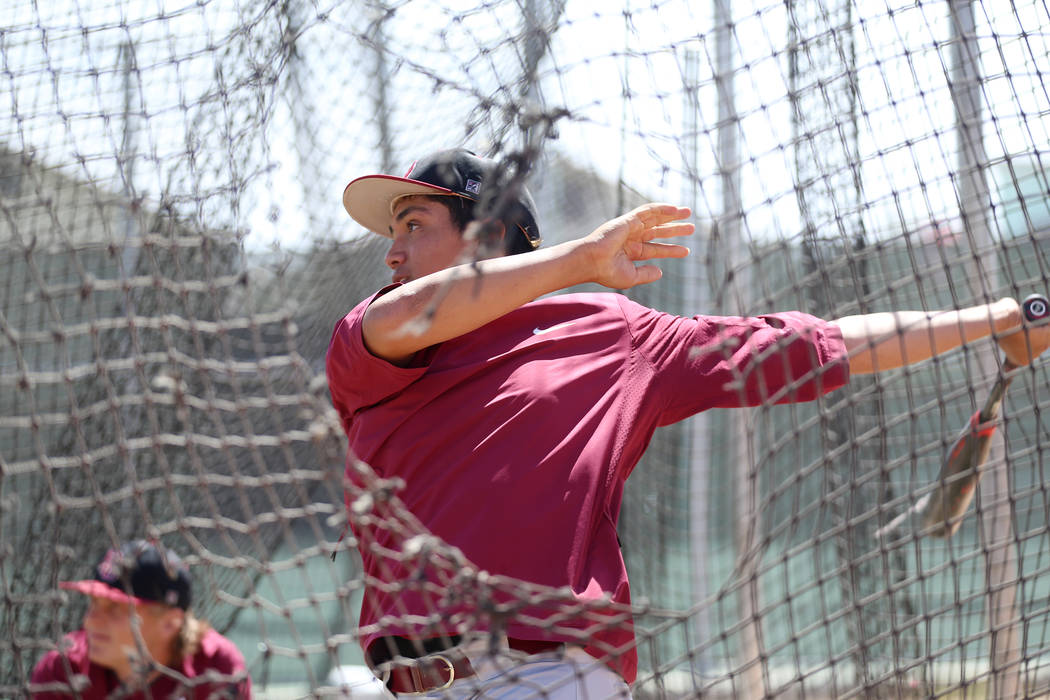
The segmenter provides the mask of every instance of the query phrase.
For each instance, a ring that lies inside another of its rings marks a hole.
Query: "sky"
[[[375,15],[373,2],[304,2],[298,20],[297,92],[281,92],[271,79],[287,80],[293,69],[280,49],[281,21],[265,3],[173,0],[54,0],[48,3],[18,1],[5,22],[0,98],[0,138],[15,149],[32,148],[46,161],[148,200],[172,192],[179,205],[213,225],[240,230],[250,248],[299,247],[317,239],[351,237],[356,231],[338,205],[342,188],[354,176],[379,170],[374,52],[360,43]],[[656,199],[680,201],[693,191],[689,172],[695,169],[698,217],[711,218],[721,213],[713,11],[711,3],[625,0],[620,6],[569,0],[539,72],[545,107],[568,110],[549,146]],[[808,66],[803,75],[806,126],[817,135],[814,150],[802,153],[805,168],[828,179],[827,207],[840,213],[856,204],[848,162],[858,163],[864,190],[861,212],[869,231],[893,235],[903,227],[954,217],[958,206],[951,174],[956,166],[955,115],[946,78],[952,61],[947,3],[886,0],[852,7],[857,71],[857,158],[848,158],[833,147],[842,128],[843,63],[831,55],[825,66]],[[520,98],[502,89],[520,74],[521,44],[506,40],[521,29],[519,2],[400,1],[386,22],[388,93],[398,171],[420,154],[455,141],[485,153],[504,134],[503,148],[516,146],[517,130],[505,127],[500,107]],[[788,18],[782,1],[733,1],[733,58],[741,201],[745,235],[754,240],[794,237],[801,228],[793,172],[796,158],[788,73]],[[1047,150],[1050,99],[1040,78],[1050,69],[1050,18],[1041,2],[987,2],[976,7],[985,110],[985,147],[993,165],[1008,156]],[[686,90],[686,55],[696,55],[696,151],[689,154]],[[134,69],[126,71],[121,45],[134,44]],[[808,46],[835,49],[828,35],[818,35]],[[121,153],[135,154],[132,167],[119,168]],[[486,99],[497,108],[479,109]]]

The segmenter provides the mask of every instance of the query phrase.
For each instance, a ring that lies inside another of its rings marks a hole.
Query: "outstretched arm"
[[[362,327],[365,344],[373,354],[396,364],[405,362],[416,352],[432,345],[469,332],[540,296],[578,284],[592,282],[611,288],[624,289],[660,279],[661,271],[653,265],[636,266],[636,262],[662,258],[680,258],[689,254],[687,248],[658,240],[693,233],[693,225],[681,221],[690,215],[690,209],[666,204],[646,204],[603,225],[584,238],[532,252],[459,265],[413,280],[377,299],[366,311]]]
[[[1005,298],[995,302],[953,311],[931,312],[912,311],[877,313],[844,317],[833,322],[840,327],[849,354],[850,372],[856,374],[873,373],[916,363],[986,337],[994,336],[1010,361],[1018,367],[1027,364],[1050,346],[1050,326],[1023,328],[1021,308],[1015,299]]]

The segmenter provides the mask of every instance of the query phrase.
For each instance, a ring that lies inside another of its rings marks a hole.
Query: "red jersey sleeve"
[[[840,330],[835,325],[805,313],[792,311],[753,317],[679,317],[652,310],[624,299],[622,303],[637,348],[653,367],[653,388],[664,401],[660,424],[665,425],[710,408],[726,408],[810,401],[847,383],[849,379],[849,366]]]
[[[377,404],[400,391],[417,379],[426,371],[426,366],[399,367],[373,355],[365,346],[362,333],[362,324],[365,312],[374,300],[397,286],[392,284],[360,303],[335,325],[326,356],[326,372],[332,401],[339,415],[344,431],[349,433],[354,414],[360,409]]]

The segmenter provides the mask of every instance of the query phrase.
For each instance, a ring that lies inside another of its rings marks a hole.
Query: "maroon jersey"
[[[629,585],[616,533],[624,483],[644,452],[655,429],[707,409],[810,400],[847,382],[848,362],[838,327],[796,311],[754,318],[716,317],[681,318],[647,308],[617,294],[565,294],[533,301],[476,330],[420,352],[407,367],[395,366],[368,353],[360,329],[367,306],[390,287],[357,306],[336,325],[326,359],[331,395],[349,440],[351,455],[369,464],[381,478],[400,477],[405,485],[396,495],[425,529],[461,551],[480,570],[545,587],[529,592],[492,586],[490,604],[516,604],[505,618],[507,636],[525,639],[552,639],[581,644],[632,683],[638,665],[629,610]],[[393,585],[368,587],[360,617],[364,646],[385,634],[432,636],[455,633],[457,625],[485,626],[491,618],[470,610],[471,598],[448,590],[455,577],[423,572],[388,554],[404,549],[395,531],[362,532],[356,527],[367,576]]]
[[[30,696],[35,700],[69,700],[74,697],[83,700],[105,700],[109,698],[124,698],[131,700],[248,700],[252,697],[251,684],[242,655],[233,643],[214,630],[209,630],[201,640],[200,648],[195,655],[185,658],[178,668],[173,669],[191,682],[185,685],[166,675],[160,675],[149,684],[147,692],[128,688],[126,692],[121,692],[121,684],[113,670],[91,663],[88,654],[88,644],[85,630],[79,630],[65,636],[61,649],[48,653],[39,661],[32,674],[32,684],[62,684],[65,688],[34,692]],[[228,676],[240,675],[238,680],[213,680],[192,682],[209,671]]]

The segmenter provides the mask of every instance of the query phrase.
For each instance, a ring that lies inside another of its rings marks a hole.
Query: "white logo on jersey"
[[[548,333],[574,324],[575,320],[562,323],[558,324],[545,328],[540,328],[538,327],[534,328],[533,333],[535,335],[540,335]]]

